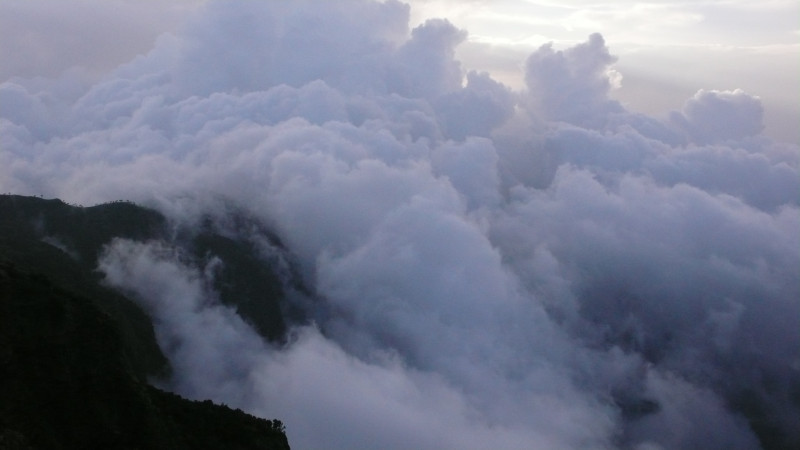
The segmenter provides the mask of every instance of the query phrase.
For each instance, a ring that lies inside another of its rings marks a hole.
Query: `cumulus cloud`
[[[758,99],[742,92],[701,91],[668,121],[631,113],[609,98],[615,59],[599,33],[568,49],[539,48],[526,60],[526,90],[513,91],[484,72],[466,72],[453,55],[467,33],[445,19],[429,21],[409,31],[409,7],[401,3],[353,0],[342,2],[211,2],[174,35],[161,36],[153,49],[90,85],[73,73],[54,80],[13,78],[0,86],[0,127],[0,185],[3,191],[54,196],[84,204],[126,198],[161,209],[174,223],[189,227],[203,216],[222,222],[233,205],[278,234],[298,264],[312,295],[307,312],[316,324],[295,327],[285,348],[268,346],[232,311],[220,305],[212,289],[213,267],[194,267],[169,243],[111,242],[99,266],[109,284],[132,293],[154,316],[160,341],[176,370],[170,388],[194,398],[209,398],[285,421],[292,444],[304,448],[734,448],[789,447],[797,444],[800,333],[793,318],[800,317],[799,149],[760,136],[762,109]]]
[[[690,99],[684,105],[683,110],[679,113],[673,113],[672,119],[680,126],[697,142],[702,144],[730,140],[736,140],[759,134],[763,129],[763,110],[760,100],[738,89],[733,91],[709,91],[701,89]]]
[[[525,81],[530,93],[532,108],[547,119],[561,121],[592,128],[602,126],[606,114],[623,110],[619,104],[608,97],[612,82],[610,65],[617,60],[611,55],[602,36],[596,33],[590,36],[588,41],[562,51],[554,50],[552,44],[545,44],[529,56],[526,63]]]

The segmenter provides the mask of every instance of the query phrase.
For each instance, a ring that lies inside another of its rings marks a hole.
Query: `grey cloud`
[[[466,38],[466,33],[458,29],[445,19],[431,19],[413,30],[410,39],[398,49],[397,58],[399,65],[398,70],[390,75],[392,91],[408,97],[432,97],[461,88],[462,72],[459,62],[454,59],[455,47]]]
[[[609,97],[608,69],[615,60],[599,34],[569,49],[540,48],[527,59],[527,91],[515,93],[483,72],[464,73],[453,52],[466,33],[443,19],[408,30],[408,7],[398,2],[251,2],[210,4],[173,35],[162,35],[151,52],[131,60],[91,86],[74,73],[55,80],[16,79],[0,85],[4,106],[0,114],[0,187],[5,191],[53,196],[84,204],[126,198],[161,209],[176,226],[191,226],[206,216],[223,223],[230,210],[241,210],[277,233],[299,264],[314,297],[307,306],[317,325],[296,327],[286,348],[270,348],[232,311],[218,305],[209,287],[213,271],[191,266],[166,244],[119,242],[110,245],[100,267],[111,284],[135,293],[159,323],[159,336],[176,368],[172,388],[196,398],[209,397],[253,412],[285,419],[292,444],[305,448],[531,448],[532,442],[545,448],[749,448],[797,444],[800,333],[791,319],[800,316],[798,172],[798,148],[759,136],[762,113],[757,99],[741,92],[701,91],[669,122],[627,112]]]
[[[634,422],[631,433],[632,440],[642,442],[636,448],[678,448],[751,449],[759,446],[756,436],[748,429],[744,419],[726,414],[724,401],[708,390],[701,389],[673,376],[667,375],[651,375],[646,379],[647,390],[661,405],[658,412]]]
[[[543,442],[554,448],[565,446],[563,430],[554,431],[546,426],[531,428],[529,423],[508,423],[498,428],[485,423],[485,411],[477,410],[459,388],[434,373],[411,368],[388,350],[364,362],[348,354],[313,327],[299,328],[284,350],[269,348],[233,311],[219,305],[214,296],[207,288],[210,271],[199,271],[186,265],[175,250],[160,243],[138,243],[118,239],[107,248],[100,265],[108,283],[131,293],[143,302],[156,319],[157,338],[169,355],[176,372],[172,388],[191,398],[211,398],[267,415],[281,413],[294,428],[291,432],[295,446],[346,448],[379,446],[387,448],[406,448],[410,444],[424,448],[450,447],[479,448],[499,444],[506,448],[525,448],[532,442]],[[582,399],[559,400],[550,393],[539,398],[569,418],[585,422],[602,436],[610,421],[604,423],[572,403]],[[598,438],[582,433],[571,433],[572,446],[592,443]],[[537,413],[537,420],[558,424],[563,417]]]
[[[0,85],[0,103],[2,101],[4,116],[17,126],[24,127],[27,132],[37,138],[41,139],[45,139],[52,134],[51,125],[51,121],[47,119],[51,113],[44,100],[39,95],[32,95],[21,85],[11,82],[7,82]]]
[[[565,267],[547,267],[556,278],[545,292],[566,297],[564,302],[551,299],[547,306],[591,346],[616,345],[649,361],[656,370],[668,370],[690,377],[694,382],[733,403],[749,393],[766,389],[761,377],[776,379],[775,394],[769,401],[784,402],[776,410],[791,409],[790,393],[797,382],[797,375],[790,367],[794,358],[789,343],[800,339],[796,328],[781,318],[800,313],[797,303],[787,300],[800,294],[799,285],[785,268],[798,266],[797,253],[782,250],[797,246],[796,219],[787,208],[775,216],[755,210],[732,198],[716,197],[688,186],[658,187],[642,176],[626,175],[618,186],[610,188],[595,180],[590,172],[563,168],[558,173],[548,194],[519,192],[518,210],[509,221],[499,221],[494,241],[521,272],[542,278],[542,247]],[[704,429],[693,445],[705,445],[701,434],[723,432]],[[738,423],[742,420],[719,418],[719,423]],[[523,248],[519,244],[527,234],[530,243]],[[757,330],[765,323],[771,323],[770,330]],[[564,276],[572,289],[564,292]],[[753,366],[760,367],[756,374],[749,370]],[[760,267],[772,267],[767,273]]]
[[[442,127],[448,137],[460,140],[468,136],[483,136],[488,137],[493,129],[502,124],[513,115],[513,111],[515,104],[514,98],[509,89],[494,80],[486,73],[479,73],[472,71],[467,74],[467,84],[465,89],[458,89],[438,97],[434,102],[434,106],[442,123]]]
[[[566,122],[591,128],[602,127],[607,113],[622,112],[622,107],[607,96],[612,86],[607,73],[608,67],[617,60],[610,53],[601,34],[592,34],[588,41],[563,51],[554,51],[551,44],[545,44],[529,56],[526,62],[525,81],[531,97],[531,106],[534,111],[548,119]]]
[[[681,112],[672,114],[671,118],[679,126],[685,129],[691,138],[700,144],[722,142],[729,140],[736,140],[759,134],[763,129],[763,110],[760,100],[740,90],[729,91],[699,90],[691,99],[687,100]]]
[[[184,94],[209,93],[235,89],[246,91],[263,89],[283,83],[298,87],[318,79],[346,91],[387,90],[380,77],[388,62],[386,57],[407,34],[408,7],[396,1],[379,3],[360,0],[329,3],[302,1],[291,4],[276,2],[242,3],[233,8],[223,3],[211,3],[206,12],[190,24],[183,38],[174,73],[176,90]]]

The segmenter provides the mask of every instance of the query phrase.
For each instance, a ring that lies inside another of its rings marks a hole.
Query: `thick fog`
[[[159,340],[175,369],[167,388],[192,398],[210,398],[261,416],[281,418],[294,448],[712,449],[791,448],[800,441],[800,148],[763,137],[763,107],[754,92],[712,90],[705,85],[666,120],[631,113],[608,95],[619,81],[612,45],[598,33],[563,51],[546,44],[519,63],[528,88],[514,92],[485,73],[465,71],[453,55],[468,33],[442,18],[409,30],[409,7],[397,1],[375,2],[350,0],[334,2],[211,2],[174,34],[161,36],[152,50],[117,68],[100,82],[88,83],[73,71],[55,79],[13,78],[0,84],[0,190],[56,198],[83,205],[125,198],[163,211],[175,226],[187,227],[209,215],[224,226],[226,210],[238,209],[262,222],[282,239],[310,289],[304,304],[312,322],[294,327],[286,346],[267,345],[234,311],[219,304],[210,282],[215,267],[193,268],[168,244],[118,240],[109,245],[99,267],[110,284],[134,293],[154,318]]]

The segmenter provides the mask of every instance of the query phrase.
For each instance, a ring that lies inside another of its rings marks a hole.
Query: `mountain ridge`
[[[183,448],[289,449],[283,424],[278,420],[265,420],[207,401],[196,402],[156,389],[147,380],[169,377],[169,363],[158,346],[150,317],[134,302],[105,285],[96,269],[98,257],[110,239],[120,237],[136,240],[166,239],[166,221],[160,213],[123,201],[84,208],[32,197],[1,195],[0,202],[0,382],[0,449],[59,448]],[[233,283],[225,286],[226,274],[220,274],[221,299],[236,308],[268,341],[279,342],[287,329],[280,309],[284,297],[277,274],[265,265],[249,276],[267,278],[258,289],[272,289],[267,295],[254,300],[255,292],[239,293]],[[233,271],[260,268],[250,248],[231,239],[220,237],[206,230],[190,241],[198,250],[192,256],[198,260],[220,252]],[[266,312],[273,315],[259,321],[258,315]]]

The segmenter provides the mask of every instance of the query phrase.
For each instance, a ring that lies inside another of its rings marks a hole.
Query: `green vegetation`
[[[57,449],[82,448],[127,449],[289,449],[281,421],[260,419],[210,402],[193,402],[149,386],[146,377],[168,375],[168,362],[158,347],[149,317],[134,303],[100,283],[101,276],[93,270],[102,247],[115,236],[132,239],[155,239],[164,237],[165,221],[158,213],[127,203],[114,203],[88,208],[73,207],[58,201],[16,196],[0,196],[0,449]],[[212,235],[197,240],[196,249],[203,254],[214,253],[231,267],[250,270],[255,278],[269,273],[269,268],[258,265],[251,248]],[[259,328],[269,338],[279,338],[284,329],[283,321],[271,321]],[[278,305],[283,292],[276,290],[268,292],[269,299]],[[223,274],[220,283],[237,283],[235,268],[232,275]],[[237,291],[232,289],[225,299],[235,304]],[[280,285],[273,273],[270,282]]]
[[[150,375],[168,375],[167,361],[158,347],[149,317],[134,303],[100,284],[101,277],[95,270],[97,257],[103,246],[114,237],[145,239],[159,236],[165,221],[158,213],[126,203],[115,203],[89,208],[72,207],[58,200],[47,200],[18,196],[0,196],[0,261],[11,262],[21,270],[42,275],[60,287],[93,301],[94,305],[110,316],[121,333],[134,372],[141,378]]]
[[[281,300],[284,296],[282,284],[276,274],[272,270],[256,257],[255,250],[249,243],[238,241],[213,233],[202,233],[193,240],[195,253],[198,258],[218,257],[223,261],[223,265],[216,274],[214,281],[214,289],[219,293],[221,302],[236,308],[238,314],[248,320],[261,335],[272,341],[278,341],[285,335],[286,329],[281,309]]]

